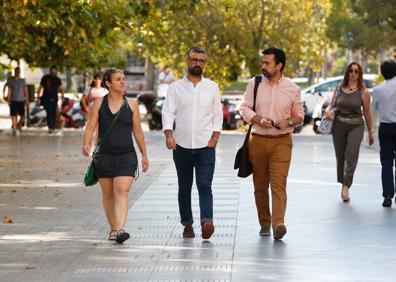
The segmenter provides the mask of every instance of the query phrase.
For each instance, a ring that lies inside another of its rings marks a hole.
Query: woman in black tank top
[[[135,100],[129,100],[123,97],[125,90],[125,78],[122,71],[114,68],[105,72],[103,79],[104,84],[109,90],[109,94],[95,101],[92,107],[86,128],[84,134],[84,143],[82,151],[83,155],[89,156],[94,132],[97,126],[99,130],[99,140],[104,140],[95,156],[93,156],[95,172],[99,178],[99,182],[102,190],[103,202],[104,210],[111,230],[108,236],[108,240],[114,240],[120,244],[131,237],[124,229],[128,211],[128,193],[132,185],[134,179],[138,173],[138,161],[132,138],[133,134],[142,156],[142,170],[146,171],[149,166],[143,132],[140,123],[140,116],[138,106]],[[113,118],[117,118],[112,128],[110,128]]]

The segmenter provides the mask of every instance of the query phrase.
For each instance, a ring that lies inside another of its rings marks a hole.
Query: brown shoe
[[[214,226],[212,222],[213,221],[206,221],[208,222],[201,223],[202,234],[202,238],[205,239],[209,239],[212,235],[214,232]]]
[[[276,225],[276,226],[274,230],[274,240],[281,240],[283,238],[287,231],[286,226],[283,224],[280,224]]]

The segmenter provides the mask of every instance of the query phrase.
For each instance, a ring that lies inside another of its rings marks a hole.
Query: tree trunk
[[[72,84],[72,71],[70,67],[67,67],[66,70],[66,92],[71,92]]]
[[[151,59],[151,57],[147,57],[145,61],[145,65],[146,83],[146,90],[153,90],[154,88],[154,65]]]

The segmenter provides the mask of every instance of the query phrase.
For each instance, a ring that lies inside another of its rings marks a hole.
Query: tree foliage
[[[342,47],[354,50],[363,49],[367,51],[380,51],[384,49],[395,48],[396,44],[396,0],[332,0],[332,9],[328,20],[329,26],[328,34],[330,39],[337,43]]]
[[[107,65],[120,65],[126,58],[126,53],[130,52],[139,54],[144,57],[149,57],[156,63],[168,63],[180,76],[185,70],[186,50],[193,45],[200,45],[207,49],[210,59],[205,75],[221,83],[237,78],[243,69],[247,70],[247,76],[260,72],[259,51],[269,46],[278,46],[285,50],[287,55],[286,74],[291,77],[307,67],[318,69],[323,60],[322,50],[328,45],[325,31],[327,27],[326,19],[330,8],[330,0],[188,0],[184,1],[142,0],[31,0],[17,1],[7,0],[1,2],[0,29],[0,52],[15,60],[23,59],[33,66],[47,66],[53,64],[66,67],[72,67],[82,71],[92,68],[96,69]]]

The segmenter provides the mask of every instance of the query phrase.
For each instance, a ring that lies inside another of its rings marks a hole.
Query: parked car
[[[329,104],[333,93],[337,86],[342,82],[343,76],[339,76],[330,78],[325,81],[311,86],[302,90],[301,93],[301,98],[304,104],[305,117],[304,122],[309,122],[313,118],[321,118],[323,105],[327,103]],[[363,74],[364,83],[369,90],[374,87],[374,82],[376,78],[375,74]]]

